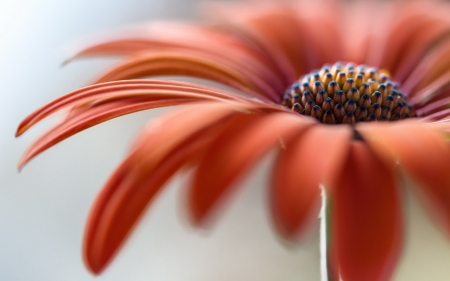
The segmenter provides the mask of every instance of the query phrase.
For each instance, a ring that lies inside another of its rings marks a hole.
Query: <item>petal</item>
[[[429,122],[434,120],[439,121],[446,120],[450,115],[450,108],[446,108],[448,109],[444,109],[432,114],[425,116],[427,117],[422,118],[423,121],[425,121]]]
[[[152,108],[176,105],[209,100],[214,101],[240,100],[245,102],[245,98],[241,98],[221,92],[209,90],[200,86],[186,85],[168,82],[148,81],[115,84],[109,83],[88,87],[68,94],[46,105],[25,119],[19,126],[18,135],[22,133],[40,120],[61,108],[78,103],[71,111],[65,120],[52,128],[32,144],[19,162],[19,168],[23,167],[27,162],[40,153],[61,141],[81,131],[105,121],[127,114]],[[248,100],[247,103],[256,103]]]
[[[282,235],[288,238],[293,238],[303,231],[305,225],[316,212],[320,204],[320,190],[319,185],[334,186],[338,175],[340,175],[343,163],[346,159],[349,148],[351,136],[352,132],[348,126],[315,126],[297,137],[292,142],[287,144],[285,149],[281,151],[278,159],[275,165],[274,175],[271,194],[270,198],[275,224]]]
[[[274,114],[273,116],[252,118],[236,124],[233,130],[227,131],[216,139],[200,162],[193,177],[188,193],[188,205],[191,209],[192,217],[195,223],[200,224],[204,224],[216,204],[236,181],[240,177],[261,157],[272,147],[278,142],[282,142],[289,141],[290,138],[304,130],[313,124],[310,118],[300,118],[293,114]]]
[[[344,16],[340,20],[342,21],[340,37],[344,44],[345,60],[357,63],[366,63],[372,66],[379,66],[381,58],[384,52],[383,45],[386,35],[385,31],[390,22],[386,20],[393,13],[392,4],[388,2],[361,1],[353,2],[350,5],[342,1],[336,1],[341,8],[340,13]],[[368,14],[378,15],[383,14],[383,16],[367,17]],[[372,43],[377,41],[377,45]],[[352,39],[349,39],[350,34]],[[345,3],[346,5],[341,5]]]
[[[77,106],[96,103],[100,100],[113,97],[125,99],[136,96],[147,96],[153,100],[173,98],[191,98],[195,97],[201,99],[202,95],[205,100],[217,98],[231,100],[243,100],[244,98],[228,92],[200,85],[182,82],[170,81],[146,80],[133,80],[131,81],[117,81],[98,84],[82,88],[55,99],[37,110],[24,119],[19,126],[16,135],[19,136],[32,126],[41,120],[63,108],[76,105]]]
[[[450,66],[450,40],[444,38],[442,43],[433,48],[427,53],[402,85],[402,89],[411,96],[414,96],[413,101],[422,103],[422,104],[431,99],[434,95],[439,93],[439,91],[448,80],[449,74],[448,70]]]
[[[399,160],[401,166],[412,179],[419,184],[419,191],[424,202],[431,213],[442,225],[446,231],[450,234],[450,177],[449,169],[450,165],[450,148],[443,129],[436,126],[429,125],[415,121],[401,121],[398,125],[384,126],[361,126],[360,131],[369,144],[386,163],[394,163]]]
[[[398,16],[400,18],[393,23],[387,37],[383,59],[380,65],[394,73],[399,63],[402,59],[404,55],[408,54],[409,48],[413,48],[417,46],[410,46],[414,41],[415,36],[422,39],[423,35],[422,33],[431,32],[430,26],[431,27],[438,25],[430,15],[423,12],[424,8],[426,11],[430,7],[421,7],[427,3],[423,2],[417,2],[417,5],[413,5]],[[396,9],[402,9],[402,6],[398,5]]]
[[[55,126],[45,133],[33,143],[22,157],[18,165],[20,170],[25,164],[42,152],[67,138],[88,128],[96,125],[116,117],[135,112],[153,108],[183,104],[196,101],[196,99],[176,99],[153,101],[142,101],[139,99],[133,99],[122,101],[118,101],[87,109],[80,111],[66,119],[61,123]]]
[[[231,106],[215,105],[188,107],[160,118],[144,131],[135,144],[129,156],[119,167],[104,187],[99,195],[89,216],[84,239],[84,255],[87,266],[95,273],[100,273],[111,260],[122,244],[142,213],[165,183],[179,168],[193,161],[206,150],[213,137],[234,123],[234,117],[246,114],[233,110]]]
[[[431,102],[424,106],[420,108],[416,111],[419,116],[424,116],[423,119],[431,119],[430,116],[434,113],[439,113],[446,110],[446,109],[450,108],[450,97],[443,98],[438,100],[434,102]]]
[[[159,51],[152,52],[148,51],[135,55],[110,70],[97,80],[96,83],[118,80],[124,80],[160,75],[184,75],[206,79],[221,83],[255,96],[264,99],[268,98],[274,101],[280,101],[280,92],[261,77],[255,74],[256,70],[254,71],[241,67],[226,59],[220,59],[201,52],[190,50],[177,51],[179,52]]]
[[[417,92],[413,92],[412,97],[410,101],[418,105],[424,105],[433,102],[437,101],[437,100],[446,98],[450,96],[450,70],[445,70],[445,72],[430,84],[426,84],[424,88]],[[449,65],[450,67],[450,60]]]
[[[407,45],[402,50],[401,55],[395,68],[391,69],[390,70],[393,75],[394,80],[400,82],[404,82],[406,78],[410,75],[416,65],[429,53],[433,52],[437,47],[448,39],[444,39],[450,34],[450,25],[447,19],[437,18],[430,18],[421,25],[414,33],[408,41]]]
[[[251,8],[234,3],[208,3],[206,15],[216,22],[221,23],[247,38],[257,45],[269,55],[279,66],[291,82],[298,78],[298,76],[308,70],[313,66],[307,66],[307,62],[312,54],[305,51],[308,47],[304,40],[293,40],[293,38],[307,38],[302,27],[299,23],[297,14],[290,5],[281,5],[265,1],[252,6]]]
[[[393,174],[363,142],[356,141],[352,143],[347,162],[343,168],[343,172],[335,188],[330,194],[331,204],[331,231],[332,239],[331,243],[332,263],[343,280],[350,281],[373,281],[390,280],[394,269],[399,257],[403,230],[401,212],[400,197]]]
[[[74,58],[86,56],[90,56],[123,54],[132,55],[143,51],[162,52],[166,51],[177,52],[188,52],[195,51],[200,54],[207,55],[213,59],[221,61],[225,60],[255,73],[266,80],[271,82],[277,91],[283,91],[291,81],[286,82],[284,77],[276,69],[271,61],[260,50],[234,34],[217,28],[188,23],[164,22],[156,22],[136,30],[129,30],[127,34],[118,34],[112,38],[91,46],[78,53]]]

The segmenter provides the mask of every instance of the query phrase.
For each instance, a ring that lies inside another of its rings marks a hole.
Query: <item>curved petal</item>
[[[371,1],[358,1],[347,4],[349,2],[336,1],[341,8],[343,16],[341,30],[342,28],[341,37],[344,45],[345,57],[347,61],[358,63],[366,63],[372,66],[380,66],[381,57],[384,52],[383,45],[390,22],[388,19],[394,12],[393,6],[391,2]],[[373,17],[367,17],[368,14],[378,15]],[[346,5],[340,5],[345,3]],[[378,42],[375,44],[372,42]]]
[[[419,116],[423,116],[422,119],[428,120],[433,113],[439,113],[449,108],[450,108],[450,97],[445,97],[434,102],[430,102],[430,103],[422,107],[417,109],[416,111]]]
[[[436,112],[428,115],[425,117],[421,119],[426,122],[435,121],[439,121],[446,120],[450,115],[450,108],[447,108]],[[448,107],[448,105],[446,106]]]
[[[222,131],[231,129],[231,125],[235,124],[237,118],[250,115],[234,110],[232,106],[226,106],[219,104],[200,106],[191,106],[160,118],[144,131],[135,144],[129,156],[116,171],[100,193],[89,216],[84,239],[84,255],[87,266],[95,273],[100,273],[111,260],[122,244],[142,213],[167,180],[181,167],[196,160],[209,146],[212,139]]]
[[[240,177],[261,157],[273,146],[278,142],[285,142],[302,131],[314,124],[310,118],[300,118],[293,114],[288,114],[282,113],[264,117],[250,118],[245,122],[241,122],[234,127],[232,131],[228,131],[218,137],[211,145],[204,157],[201,159],[193,177],[188,193],[188,200],[194,222],[198,224],[203,224],[208,217],[218,201],[227,193],[232,185]]]
[[[206,15],[224,25],[241,34],[256,44],[274,60],[292,83],[298,76],[306,71],[311,70],[312,66],[308,64],[308,60],[315,54],[313,49],[307,51],[308,45],[304,40],[293,40],[293,38],[308,38],[299,23],[297,14],[293,11],[291,6],[283,2],[283,4],[265,1],[252,6],[251,8],[234,3],[222,3],[218,4],[208,3]]]
[[[399,257],[403,228],[402,223],[400,197],[392,171],[384,165],[365,143],[358,141],[352,143],[347,162],[344,167],[342,174],[330,196],[331,202],[331,219],[332,239],[331,244],[332,264],[343,280],[350,281],[376,281],[389,280],[392,274]]]
[[[287,144],[285,149],[281,151],[279,156],[275,165],[274,175],[271,194],[270,198],[275,224],[282,235],[288,238],[293,238],[301,233],[312,214],[317,211],[320,204],[320,184],[327,186],[334,186],[338,176],[341,174],[341,168],[346,159],[349,148],[352,132],[348,126],[337,126],[333,128],[330,126],[316,126],[299,135],[291,142]]]
[[[195,99],[179,98],[177,99],[150,101],[131,99],[123,101],[122,100],[106,104],[90,109],[81,110],[68,118],[58,125],[52,128],[35,141],[24,154],[18,164],[19,169],[22,169],[25,164],[42,152],[69,137],[86,129],[111,119],[131,113],[148,109],[167,106],[185,104],[199,100]]]
[[[442,82],[448,79],[448,70],[450,66],[450,40],[447,39],[431,50],[419,63],[408,77],[402,86],[402,89],[410,95],[415,97],[411,99],[417,103],[424,103],[431,98],[429,98],[430,93],[436,94],[438,92],[436,89],[442,88]]]
[[[270,80],[265,80],[261,77],[255,75],[254,71],[241,67],[225,59],[219,59],[200,52],[184,50],[181,52],[157,51],[153,52],[147,51],[147,52],[134,55],[127,60],[110,70],[96,81],[96,83],[118,80],[122,80],[146,77],[146,76],[167,75],[184,75],[207,79],[221,83],[263,99],[270,99],[273,101],[279,101],[281,94],[270,84]]]
[[[415,37],[422,39],[424,35],[420,33],[426,33],[431,34],[430,27],[436,27],[436,20],[429,17],[416,7],[413,7],[416,9],[411,8],[409,14],[400,20],[396,26],[389,31],[389,37],[387,38],[386,51],[384,52],[383,59],[379,65],[394,73],[402,59],[406,55],[407,55],[410,48],[416,46],[410,46],[413,42]]]
[[[424,88],[417,92],[413,92],[411,102],[420,106],[448,97],[449,97],[450,93],[450,70],[446,70],[444,73],[431,83],[426,85]]]
[[[73,59],[86,56],[113,55],[129,55],[147,50],[195,50],[205,54],[218,57],[221,60],[225,58],[230,61],[244,68],[251,68],[260,75],[277,83],[281,83],[282,91],[290,83],[277,68],[276,64],[259,49],[249,42],[233,33],[214,26],[209,26],[184,22],[153,22],[139,28],[135,28],[104,39],[100,42],[83,49],[67,62]]]
[[[444,133],[440,127],[429,125],[415,121],[402,121],[395,125],[387,126],[383,125],[373,126],[362,126],[358,129],[373,149],[387,163],[394,163],[399,160],[401,166],[412,179],[419,184],[420,192],[430,212],[442,225],[446,231],[450,234],[450,177],[449,169],[450,165],[450,147]]]
[[[409,40],[407,46],[403,48],[401,53],[402,55],[394,68],[390,70],[395,81],[402,82],[410,75],[414,68],[421,60],[424,57],[429,53],[434,52],[439,45],[448,40],[450,33],[450,24],[447,19],[431,18],[420,27]]]
[[[95,103],[100,100],[113,97],[126,99],[135,96],[147,96],[155,100],[181,97],[190,98],[196,96],[201,99],[202,95],[206,99],[215,99],[219,98],[229,100],[244,100],[244,98],[225,91],[194,84],[181,82],[171,81],[145,80],[132,80],[130,81],[116,81],[98,84],[82,88],[62,96],[50,102],[37,110],[24,119],[19,126],[15,136],[19,136],[39,121],[63,108],[76,105],[78,106],[82,105]]]

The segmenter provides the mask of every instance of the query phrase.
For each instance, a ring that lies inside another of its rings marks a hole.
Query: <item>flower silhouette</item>
[[[271,211],[277,231],[284,237],[293,239],[301,235],[318,212],[322,185],[329,200],[330,274],[349,280],[389,280],[400,257],[403,236],[401,180],[405,176],[417,183],[417,192],[432,217],[449,233],[450,226],[450,147],[448,142],[450,109],[450,37],[449,4],[439,1],[348,2],[323,0],[314,2],[255,2],[208,4],[204,7],[210,19],[209,23],[152,23],[139,30],[92,46],[78,53],[76,57],[99,55],[127,55],[122,61],[103,75],[92,85],[67,94],[49,103],[28,116],[19,126],[17,136],[44,118],[62,109],[69,109],[67,117],[32,144],[19,163],[20,167],[43,151],[66,138],[89,127],[122,115],[146,109],[176,105],[184,106],[162,116],[144,128],[125,159],[112,175],[97,198],[88,220],[84,243],[84,256],[87,266],[95,273],[101,272],[114,256],[144,210],[173,175],[182,168],[192,168],[193,174],[188,186],[187,201],[193,222],[200,225],[206,222],[223,198],[257,161],[272,149],[277,152],[270,189]],[[177,81],[135,79],[159,75],[184,75],[213,81],[226,85],[227,89]]]

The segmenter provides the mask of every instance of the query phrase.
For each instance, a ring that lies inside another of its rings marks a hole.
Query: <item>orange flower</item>
[[[194,169],[187,200],[194,223],[203,224],[234,184],[269,150],[275,149],[279,155],[274,164],[271,187],[271,209],[277,230],[286,238],[295,238],[303,232],[320,207],[320,184],[325,188],[330,216],[329,272],[346,280],[390,280],[400,255],[403,233],[399,179],[404,175],[416,182],[425,206],[446,231],[450,232],[450,149],[448,142],[450,111],[450,36],[449,5],[440,1],[348,2],[326,0],[317,2],[274,2],[211,4],[206,8],[215,25],[184,23],[156,23],[145,27],[138,36],[129,34],[85,49],[76,56],[124,54],[129,56],[97,80],[95,85],[72,92],[49,103],[26,118],[18,127],[18,136],[42,119],[64,108],[71,108],[66,118],[35,142],[20,161],[20,167],[41,152],[75,133],[112,118],[141,110],[172,105],[187,105],[159,118],[143,130],[127,157],[113,174],[98,197],[88,220],[84,244],[86,265],[95,273],[101,272],[116,253],[143,211],[169,179],[184,166]],[[185,75],[219,82],[244,95],[212,87],[176,81],[127,80],[156,75]]]

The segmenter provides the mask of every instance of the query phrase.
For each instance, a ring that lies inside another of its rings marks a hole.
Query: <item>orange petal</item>
[[[424,6],[425,2],[418,2],[417,5],[411,5],[408,10],[398,4],[397,9],[403,9],[402,13],[397,13],[397,18],[394,19],[387,34],[385,49],[383,58],[380,64],[383,67],[394,73],[398,65],[404,57],[403,56],[407,54],[411,44],[414,42],[414,37],[423,38],[422,32],[428,32],[426,28],[437,24],[436,23],[432,24],[433,18],[427,15],[429,14],[423,12],[423,8],[427,10],[428,7]]]
[[[98,102],[98,100],[114,97],[128,98],[136,95],[153,97],[155,101],[156,99],[178,98],[193,98],[196,94],[199,99],[203,95],[205,99],[212,99],[216,98],[233,100],[243,100],[244,98],[226,91],[189,83],[172,81],[144,80],[134,80],[130,81],[117,81],[98,84],[79,89],[58,98],[52,101],[35,111],[22,121],[17,130],[16,137],[22,134],[29,128],[44,118],[65,107],[82,104]]]
[[[433,48],[427,53],[402,85],[402,90],[414,97],[413,100],[417,102],[423,103],[430,99],[429,95],[439,93],[439,90],[446,81],[448,81],[448,70],[450,66],[450,40],[447,39]]]
[[[268,82],[261,77],[255,75],[256,70],[252,71],[238,66],[234,64],[229,60],[212,57],[207,54],[200,52],[183,50],[178,52],[161,51],[155,52],[147,52],[136,55],[118,65],[98,79],[95,83],[117,80],[122,80],[140,78],[148,76],[165,75],[184,75],[207,79],[221,83],[255,96],[264,99],[268,98],[274,101],[279,101],[281,94]]]
[[[402,225],[400,197],[393,174],[363,142],[353,142],[350,151],[347,162],[344,166],[342,174],[335,188],[330,194],[331,208],[331,252],[332,264],[343,280],[350,281],[374,281],[389,280],[392,274],[399,257],[403,229]]]
[[[425,202],[431,213],[443,226],[446,231],[450,234],[450,177],[449,169],[450,165],[450,148],[447,141],[442,127],[429,125],[415,121],[402,121],[397,124],[389,126],[361,126],[359,129],[371,147],[388,163],[394,163],[398,161],[402,167],[413,180],[419,184],[421,197]]]
[[[226,132],[217,138],[200,161],[199,165],[194,174],[188,194],[189,205],[195,223],[202,224],[211,212],[212,209],[221,198],[235,182],[242,175],[261,157],[274,145],[278,142],[287,142],[291,138],[313,124],[309,118],[301,118],[292,114],[276,114],[266,117],[254,116],[257,117],[237,122],[232,130]]]
[[[87,266],[95,273],[100,273],[111,260],[122,244],[144,210],[165,183],[180,167],[191,162],[204,152],[213,138],[223,130],[229,128],[234,116],[245,114],[234,110],[228,106],[218,105],[188,107],[160,118],[139,137],[128,157],[116,171],[100,193],[89,216],[84,239],[84,255]]]
[[[52,128],[33,143],[22,157],[18,165],[19,169],[20,169],[33,158],[42,152],[65,139],[81,131],[111,119],[131,113],[143,110],[160,107],[183,104],[196,101],[196,99],[185,99],[177,99],[153,101],[142,101],[134,99],[122,101],[117,101],[106,104],[90,109],[81,110],[75,114],[68,118],[58,125]]]
[[[412,96],[411,101],[412,102],[419,105],[424,105],[450,96],[450,70],[445,70],[445,72],[435,80],[431,83],[426,85],[424,88],[417,92],[413,92]],[[449,63],[450,66],[450,60]]]
[[[166,182],[175,172],[189,161],[191,157],[205,148],[206,142],[202,140],[193,141],[189,143],[185,143],[185,147],[179,149],[176,153],[168,154],[153,170],[147,171],[146,178],[142,178],[141,173],[129,166],[137,163],[124,162],[113,175],[111,180],[106,184],[95,203],[94,207],[91,212],[86,229],[84,249],[85,262],[92,272],[96,273],[100,273],[112,259],[147,206]]]
[[[266,2],[255,4],[250,8],[234,3],[219,3],[221,4],[208,3],[206,15],[210,17],[215,21],[223,23],[229,28],[249,39],[260,47],[276,62],[292,83],[300,75],[311,69],[307,64],[313,54],[304,51],[309,47],[305,40],[293,40],[293,38],[308,38],[299,22],[296,12],[288,5],[282,5]]]
[[[327,52],[328,56],[333,55],[327,59],[326,63],[332,63],[343,60],[355,63],[367,63],[365,60],[370,42],[370,38],[372,34],[373,26],[376,26],[380,20],[379,17],[373,17],[370,21],[366,20],[367,13],[371,13],[385,3],[366,1],[360,1],[354,2],[348,5],[348,2],[340,1],[328,1],[324,4],[319,1],[313,1],[319,6],[315,13],[302,13],[302,16],[309,16],[308,21],[313,25],[317,25],[318,21],[313,17],[318,16],[322,17],[321,21],[328,22],[328,26],[323,26],[322,30],[318,29],[315,33],[321,37],[328,37],[331,41],[326,44],[329,49]],[[347,40],[349,34],[358,34],[358,36],[352,36],[352,40]],[[304,5],[308,6],[313,2],[308,2]],[[324,29],[329,34],[323,35]],[[326,9],[322,8],[325,6],[329,8]]]
[[[74,58],[86,56],[111,55],[115,55],[119,54],[126,55],[149,50],[156,51],[176,51],[195,50],[207,55],[214,56],[220,60],[225,59],[239,65],[240,67],[252,70],[260,76],[273,82],[278,85],[280,91],[284,90],[290,81],[286,81],[286,77],[282,75],[270,59],[258,49],[245,40],[234,34],[218,28],[185,22],[154,22],[139,28],[127,30],[127,33],[120,33],[101,42],[86,48],[74,56]],[[279,78],[274,80],[275,77]]]
[[[287,144],[285,149],[281,151],[275,166],[273,183],[270,199],[272,203],[272,211],[274,218],[275,224],[282,235],[288,238],[294,238],[297,234],[301,234],[305,225],[311,217],[317,211],[320,204],[320,190],[319,185],[334,186],[338,175],[340,175],[343,163],[346,159],[349,147],[352,132],[348,126],[315,126],[299,136],[290,143]]]
[[[426,105],[422,107],[416,111],[419,116],[422,116],[422,119],[433,119],[429,117],[434,113],[439,113],[449,108],[450,106],[450,97],[445,97],[443,98],[438,100],[434,102],[431,102]]]
[[[339,33],[341,42],[343,40],[345,55],[344,60],[356,63],[368,64],[372,66],[379,66],[380,62],[380,58],[383,54],[383,41],[386,36],[386,27],[390,22],[386,20],[393,11],[390,3],[386,2],[362,1],[358,1],[350,3],[342,1],[336,1],[336,5],[340,8],[339,12],[342,16],[340,26],[341,32]],[[368,18],[366,14],[371,14],[384,15]],[[352,40],[348,40],[349,34],[352,34]],[[377,41],[377,45],[372,43]],[[334,18],[334,16],[329,17]]]
[[[443,39],[450,31],[450,26],[447,20],[442,18],[437,18],[431,17],[422,23],[416,30],[402,49],[396,66],[392,69],[389,70],[393,75],[394,80],[400,82],[404,82],[406,78],[410,75],[414,68],[426,54],[434,51],[438,45],[442,43]]]

